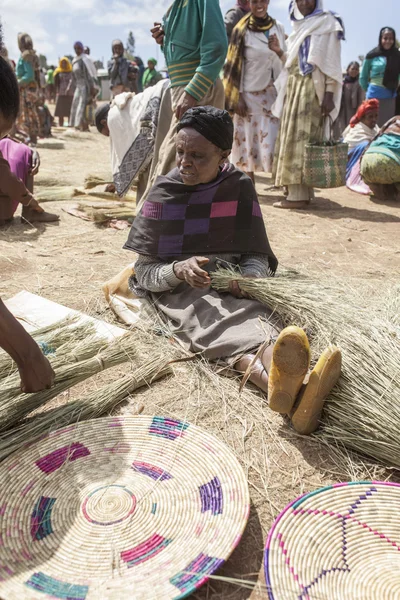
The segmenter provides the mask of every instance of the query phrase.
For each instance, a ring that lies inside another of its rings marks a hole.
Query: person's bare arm
[[[26,187],[24,183],[13,174],[11,170],[8,162],[4,159],[0,152],[0,190],[2,194],[19,202],[24,206],[28,206],[32,209],[39,212],[43,212],[43,210],[35,199]]]
[[[33,339],[29,334],[15,318],[0,299],[0,347],[4,349],[11,357],[17,365],[21,379],[21,390],[26,393],[32,393],[51,388],[54,382],[55,374],[49,362]]]

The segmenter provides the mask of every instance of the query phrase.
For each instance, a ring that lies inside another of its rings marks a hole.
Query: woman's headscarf
[[[72,72],[72,65],[69,59],[68,58],[64,56],[59,61],[59,66],[55,69],[54,74],[54,78],[57,74],[62,73],[68,73]],[[63,62],[67,62],[67,66],[63,68]]]
[[[266,33],[274,26],[276,22],[268,13],[264,19],[257,18],[252,13],[248,13],[236,26],[232,32],[225,65],[223,73],[223,80],[225,91],[225,95],[226,107],[231,111],[235,111],[239,101],[244,54],[244,48],[245,38],[247,30]]]
[[[35,79],[40,86],[40,74],[39,72],[40,68],[40,64],[39,59],[33,47],[33,43],[32,39],[30,35],[26,33],[18,33],[18,45],[21,52],[22,59],[27,62],[31,62],[35,75]]]
[[[232,119],[227,111],[215,108],[211,106],[195,107],[188,110],[183,117],[178,125],[177,132],[184,128],[190,128],[194,129],[209,141],[222,150],[231,150],[233,143],[234,128]]]
[[[379,100],[375,99],[371,99],[363,102],[359,107],[356,113],[350,121],[350,127],[353,128],[359,123],[360,123],[363,118],[366,114],[370,112],[379,110]]]
[[[154,67],[154,69],[146,68],[143,74],[142,82],[144,89],[158,74],[157,72]],[[149,58],[147,62],[152,62],[154,65],[155,68],[157,64],[157,60],[153,58]]]
[[[323,5],[323,0],[316,0],[315,10],[307,16],[303,16],[297,5],[297,0],[291,0],[289,10],[290,19],[295,22],[303,21],[323,15],[325,13]],[[299,51],[299,64],[301,73],[305,76],[313,72],[315,66],[309,63],[308,64],[309,51],[310,53],[311,36],[308,36],[301,45]],[[344,39],[344,25],[342,20],[338,14],[331,11],[329,11],[339,22],[343,30],[339,34],[339,39]]]
[[[379,45],[366,55],[366,59],[372,59],[378,57],[384,57],[387,59],[387,63],[384,75],[383,82],[384,87],[395,92],[398,86],[400,71],[400,52],[396,44],[396,33],[394,29],[390,27],[385,27],[381,29],[379,37]],[[393,34],[394,40],[394,44],[390,50],[385,50],[382,45],[382,39],[384,31],[389,31]]]

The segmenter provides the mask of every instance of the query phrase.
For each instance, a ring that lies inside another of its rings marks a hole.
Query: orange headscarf
[[[368,112],[379,110],[379,100],[375,99],[371,99],[363,102],[359,107],[354,117],[350,121],[350,128],[354,128]]]

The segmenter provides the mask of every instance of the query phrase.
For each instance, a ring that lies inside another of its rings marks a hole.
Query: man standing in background
[[[209,105],[223,109],[225,100],[223,86],[219,76],[226,57],[228,44],[223,19],[218,0],[175,0],[163,19],[163,23],[156,23],[151,32],[154,39],[163,49],[171,85],[165,93],[161,105],[153,159],[150,171],[150,175],[146,190],[142,198],[137,200],[139,209],[157,176],[166,174],[175,167],[175,138],[178,123],[188,109],[197,106]]]

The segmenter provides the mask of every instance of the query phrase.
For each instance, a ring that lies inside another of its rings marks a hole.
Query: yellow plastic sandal
[[[322,411],[326,398],[336,384],[341,374],[342,358],[340,350],[334,346],[329,346],[322,354],[311,374],[309,380],[302,393],[297,407],[292,416],[292,424],[297,432],[304,435],[308,435],[314,432],[318,428]]]
[[[304,378],[309,368],[311,356],[308,339],[304,331],[300,327],[291,326],[283,330],[280,334],[274,347],[270,372],[269,372],[268,395],[270,408],[275,412],[284,413],[290,413],[303,383]]]

